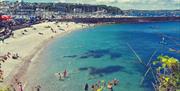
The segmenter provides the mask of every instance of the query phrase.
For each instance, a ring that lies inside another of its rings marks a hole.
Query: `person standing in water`
[[[59,80],[62,80],[63,78],[63,74],[62,73],[58,73],[59,77]]]
[[[111,91],[113,91],[113,83],[109,82],[108,83],[107,88]]]
[[[64,72],[63,71],[64,75],[64,78],[67,77],[67,73],[66,68]]]
[[[39,85],[38,85],[34,88],[36,88],[36,91],[40,91],[41,86]]]
[[[84,90],[87,91],[88,91],[89,86],[88,85],[86,82]]]
[[[18,83],[19,89],[19,91],[23,91],[23,87],[21,82]]]

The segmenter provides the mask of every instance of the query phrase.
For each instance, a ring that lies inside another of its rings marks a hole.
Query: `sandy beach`
[[[39,53],[48,42],[49,41],[58,36],[62,36],[76,30],[88,27],[88,25],[86,24],[76,24],[72,22],[67,22],[69,23],[63,22],[58,22],[60,23],[52,22],[45,22],[43,23],[37,24],[27,28],[16,30],[12,33],[14,33],[14,36],[12,36],[4,41],[4,43],[0,42],[0,54],[1,56],[9,54],[10,57],[4,62],[1,62],[1,68],[2,66],[4,80],[0,84],[0,86],[8,83],[14,84],[15,82],[14,78],[15,79],[21,80],[21,76],[22,78],[24,73],[25,74],[28,68],[31,63],[32,59]],[[13,55],[17,55],[20,56],[16,59],[13,59],[12,57]]]

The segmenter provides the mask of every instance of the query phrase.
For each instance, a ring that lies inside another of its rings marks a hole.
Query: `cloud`
[[[96,0],[96,4],[104,4],[116,6],[123,9],[180,9],[180,0]]]
[[[168,3],[166,4],[171,3],[180,3],[180,0],[96,0],[97,3],[136,3],[141,4],[145,3],[143,4],[147,3],[145,4],[152,3],[156,4],[163,3]]]
[[[129,3],[138,2],[140,0],[96,0],[97,3]]]
[[[97,3],[113,3],[117,2],[117,0],[96,0]]]

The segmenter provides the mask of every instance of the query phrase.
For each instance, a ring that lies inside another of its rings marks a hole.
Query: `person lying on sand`
[[[8,54],[4,54],[3,56],[0,56],[0,61],[5,62],[5,60],[6,60],[11,57],[11,53],[9,52],[6,53]]]
[[[44,34],[40,32],[37,34],[42,35]]]
[[[57,27],[60,27],[58,24]]]
[[[37,30],[34,26],[33,30]]]
[[[13,53],[12,59],[18,59],[19,57],[18,53],[14,54]]]
[[[25,28],[24,31],[24,32],[28,32]]]
[[[24,31],[23,33],[22,31],[22,35],[25,35]]]
[[[4,80],[3,75],[4,71],[0,69],[0,81],[3,81]]]

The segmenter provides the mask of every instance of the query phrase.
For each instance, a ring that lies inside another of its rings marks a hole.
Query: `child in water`
[[[59,77],[59,80],[62,80],[63,78],[63,74],[62,73],[58,73]]]
[[[67,77],[67,72],[65,68],[65,71],[62,73],[58,73],[59,77],[59,80],[61,80]]]

